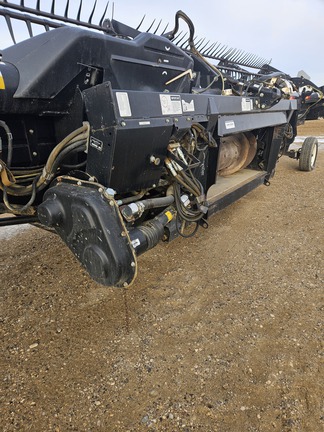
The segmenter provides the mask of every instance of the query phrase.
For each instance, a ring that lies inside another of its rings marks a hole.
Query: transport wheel
[[[301,148],[299,159],[299,169],[302,171],[312,171],[315,167],[318,151],[318,141],[316,137],[307,137],[304,141],[304,142]]]

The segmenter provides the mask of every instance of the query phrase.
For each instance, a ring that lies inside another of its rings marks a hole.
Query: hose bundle
[[[88,122],[84,122],[82,126],[71,133],[58,144],[52,151],[49,156],[45,165],[42,169],[24,170],[10,169],[2,160],[0,163],[1,167],[0,174],[0,188],[3,192],[3,199],[6,206],[10,211],[18,213],[26,211],[33,203],[37,193],[46,187],[52,180],[56,174],[57,170],[65,158],[73,152],[85,151],[87,147],[90,127]],[[8,195],[17,196],[30,196],[29,202],[22,207],[12,207],[8,200]],[[29,180],[33,181],[28,184],[22,184]]]

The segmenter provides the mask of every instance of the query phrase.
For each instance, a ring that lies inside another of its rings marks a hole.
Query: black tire
[[[302,171],[310,171],[314,170],[318,152],[318,141],[316,137],[307,137],[304,141],[304,142],[301,149],[299,160],[299,169]]]

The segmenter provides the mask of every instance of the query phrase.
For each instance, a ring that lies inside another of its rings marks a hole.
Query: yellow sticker
[[[1,72],[0,73],[0,90],[4,90],[5,88],[5,84],[4,79]]]
[[[171,212],[169,211],[168,210],[165,214],[167,216],[169,223],[173,218],[173,216]]]

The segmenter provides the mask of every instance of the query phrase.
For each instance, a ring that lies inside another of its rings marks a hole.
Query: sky
[[[141,28],[144,32],[155,18],[157,23],[162,18],[161,28],[165,27],[170,22],[169,29],[173,27],[176,10],[182,10],[190,17],[194,24],[197,36],[254,54],[271,61],[272,66],[292,76],[297,76],[298,72],[302,70],[306,72],[314,83],[319,86],[324,85],[324,0],[173,0],[154,1],[141,0],[114,0],[114,18],[128,25],[137,27],[145,13],[146,17]],[[0,16],[0,50],[12,44],[4,19]],[[18,41],[28,37],[26,26],[21,23],[15,23],[14,28]],[[97,0],[97,7],[94,15],[93,22],[99,21],[106,4],[106,0]],[[82,17],[86,19],[90,15],[94,0],[84,0]],[[79,0],[70,0],[69,16],[75,17],[79,4]],[[57,13],[63,14],[66,0],[56,0]],[[41,9],[49,11],[52,0],[41,0]],[[25,0],[25,5],[31,7],[35,6],[37,0]],[[108,6],[107,17],[112,17],[112,0]],[[20,0],[7,0],[18,4]]]

